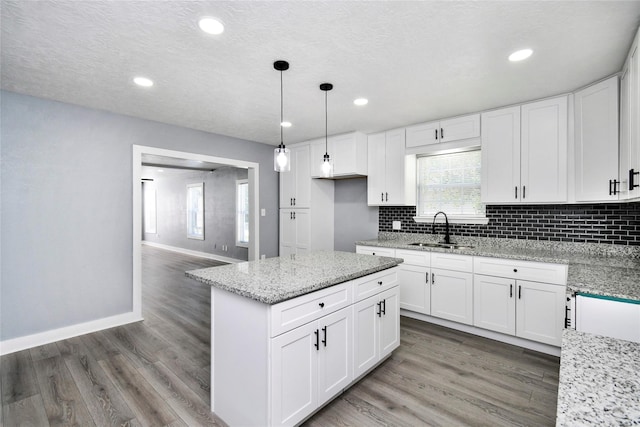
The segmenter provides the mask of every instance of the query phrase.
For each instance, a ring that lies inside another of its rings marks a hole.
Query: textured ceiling
[[[273,60],[288,59],[292,68],[284,73],[285,116],[294,126],[285,130],[285,144],[324,135],[324,95],[317,86],[324,81],[335,84],[329,95],[329,134],[358,130],[372,132],[492,108],[570,91],[620,70],[640,19],[640,1],[502,1],[348,2],[326,1],[307,2],[101,1],[1,1],[1,85],[3,89],[275,145],[279,140],[279,74],[272,67]],[[197,19],[203,16],[216,16],[225,23],[226,31],[220,36],[205,35],[197,27]],[[523,63],[509,63],[506,59],[511,52],[527,46],[535,50],[533,57]],[[137,88],[130,79],[141,74],[156,81],[151,89]],[[355,107],[351,100],[362,95],[370,100],[366,107]]]

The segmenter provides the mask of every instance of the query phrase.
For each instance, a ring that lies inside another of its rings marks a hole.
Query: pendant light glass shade
[[[279,146],[274,151],[274,170],[277,172],[289,172],[291,165],[290,150],[286,148],[283,142],[283,128],[282,124],[284,123],[283,116],[283,85],[282,72],[289,69],[289,63],[285,61],[280,60],[274,62],[274,69],[281,72],[280,73],[280,132],[281,140]]]
[[[333,176],[333,166],[332,161],[328,153],[328,116],[327,99],[327,95],[328,91],[332,90],[333,85],[329,83],[324,83],[320,85],[320,89],[325,92],[325,152],[322,163],[321,168],[322,177],[329,178]]]

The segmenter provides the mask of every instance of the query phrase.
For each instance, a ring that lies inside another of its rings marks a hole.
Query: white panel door
[[[399,346],[400,342],[399,289],[397,286],[380,294],[379,308],[380,314],[379,318],[380,326],[380,344],[379,359],[383,358],[389,354]]]
[[[368,136],[368,147],[367,152],[368,164],[367,193],[368,205],[378,206],[384,203],[386,163],[386,156],[385,152],[386,146],[386,137],[384,132]]]
[[[350,384],[353,378],[352,327],[352,308],[348,307],[317,320],[320,337],[320,348],[318,352],[318,405],[321,405],[341,391]]]
[[[566,287],[555,285],[519,280],[516,282],[517,288],[516,315],[516,336],[560,347],[562,343],[562,331],[564,327]]]
[[[433,144],[440,142],[439,137],[440,122],[432,122],[411,126],[406,128],[406,148],[410,148],[415,147]]]
[[[432,268],[431,295],[431,315],[442,318],[469,325],[473,324],[473,275],[470,273],[459,272]]]
[[[430,268],[404,264],[400,264],[398,272],[398,280],[400,288],[400,308],[424,314],[430,314]]]
[[[516,288],[514,279],[509,279],[498,277],[480,275],[476,274],[474,277],[473,289],[474,288],[473,310],[474,326],[507,334],[515,335],[516,329],[515,322],[516,312],[515,308],[516,304],[515,295]]]
[[[293,219],[293,209],[280,209],[279,233],[280,256],[286,256],[292,253],[295,253],[296,241],[296,225]]]
[[[567,202],[567,196],[567,109],[567,96],[521,105],[522,124],[521,133],[521,202],[526,203],[553,202]]]
[[[357,303],[353,305],[354,337],[354,378],[356,378],[364,373],[376,364],[379,359],[379,338],[378,301],[379,303],[378,294]]]
[[[310,145],[297,146],[299,147],[292,148],[292,162],[290,174],[294,177],[295,182],[294,207],[299,208],[309,208],[311,203],[310,197],[311,193],[311,179],[310,156]]]
[[[334,175],[343,175],[351,173],[357,170],[357,162],[356,139],[354,133],[343,135],[329,137],[330,156],[333,160],[333,171]],[[318,162],[320,163],[322,157],[320,157]]]
[[[634,169],[635,172],[640,171],[640,54],[637,41],[636,45],[629,58],[628,62],[629,84],[628,94],[629,122],[629,169]],[[640,187],[636,187],[629,191],[629,198],[635,198],[640,197]],[[634,185],[640,184],[640,175],[634,176]],[[629,176],[629,170],[627,170],[625,175]]]
[[[311,234],[310,213],[308,209],[295,209],[293,212],[293,221],[295,228],[296,238],[295,240],[296,244],[295,243],[296,249],[309,250],[311,241]]]
[[[620,189],[619,200],[625,200],[630,197],[629,190],[628,172],[631,167],[632,161],[630,157],[630,89],[630,69],[631,63],[628,68],[623,69],[620,79],[620,107],[619,152],[619,169]]]
[[[618,76],[613,77],[576,93],[575,98],[575,195],[576,201],[599,201],[618,200],[618,195],[613,190],[613,180],[618,180],[619,167],[618,162]]]
[[[482,136],[481,155],[482,159],[481,176],[481,199],[483,203],[513,203],[519,201],[521,196],[520,185],[520,121],[521,115],[520,106],[491,111],[482,114]]]
[[[386,167],[385,176],[385,188],[384,192],[385,204],[397,205],[406,203],[405,198],[405,129],[403,128],[386,132],[385,167]]]
[[[441,134],[439,142],[445,142],[480,137],[480,114],[469,115],[440,121]]]
[[[271,379],[272,387],[271,391],[272,401],[272,425],[294,425],[300,422],[317,407],[317,350],[315,346],[316,342],[316,321],[308,324],[276,337],[271,340],[272,372]]]

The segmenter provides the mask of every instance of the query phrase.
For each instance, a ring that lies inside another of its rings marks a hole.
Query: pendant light
[[[320,85],[320,89],[325,92],[325,151],[321,168],[322,176],[327,178],[332,176],[333,170],[332,163],[330,157],[328,153],[328,114],[327,101],[328,91],[332,90],[333,85],[329,83],[324,83]]]
[[[280,71],[280,107],[281,105],[280,114],[280,134],[281,138],[280,144],[274,151],[274,170],[277,172],[286,172],[290,171],[290,150],[286,148],[283,142],[283,84],[282,72],[289,69],[289,63],[282,60],[274,61],[273,67],[278,71]]]

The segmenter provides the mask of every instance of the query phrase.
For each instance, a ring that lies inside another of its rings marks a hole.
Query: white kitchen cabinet
[[[325,152],[329,153],[333,167],[333,173],[332,178],[338,179],[361,176],[366,176],[368,171],[367,158],[367,135],[361,132],[353,132],[349,134],[330,136],[325,145],[325,140],[321,139],[311,143],[311,176],[315,178],[322,178],[322,172],[321,167]]]
[[[361,376],[383,359],[399,346],[400,340],[399,307],[399,290],[396,286],[390,289],[355,303],[353,307],[354,335],[354,378]]]
[[[565,313],[566,287],[559,285],[518,280],[516,283],[517,287],[516,320],[516,336],[523,338],[556,346],[562,346],[562,331],[564,323]]]
[[[640,342],[640,301],[621,300],[593,295],[576,295],[576,322],[575,327],[578,331],[621,339],[629,341]]]
[[[301,254],[307,252],[310,248],[311,236],[310,209],[280,209],[280,256],[285,256],[293,254]]]
[[[621,76],[620,103],[620,170],[621,190],[620,199],[635,199],[640,197],[640,175],[640,128],[640,52],[638,48],[640,44],[640,29],[639,29],[625,62]]]
[[[430,263],[431,253],[424,251],[401,250],[399,248],[396,252],[396,257],[404,259],[404,262],[398,266],[398,281],[400,288],[400,308],[424,314],[430,314],[431,310],[431,299],[430,284],[431,274]]]
[[[356,253],[361,254],[391,257],[395,257],[396,250],[392,248],[387,248],[371,246],[367,246],[357,245],[356,248]]]
[[[473,324],[473,274],[459,271],[444,270],[432,267],[431,272],[431,315],[437,317],[469,325]]]
[[[351,383],[353,376],[353,367],[351,350],[352,316],[351,306],[338,311],[273,338],[271,342],[272,368],[272,387],[271,391],[274,425],[295,425]]]
[[[515,323],[516,301],[514,296],[515,280],[506,278],[480,275],[476,274],[474,277],[474,298],[473,306],[474,320],[473,325],[478,327],[511,335],[515,335],[516,331]]]
[[[294,207],[299,208],[306,208],[310,207],[311,199],[311,183],[310,179],[311,175],[310,162],[310,144],[303,144],[299,145],[292,145],[288,147],[291,152],[291,167],[289,172],[280,172],[280,208]]]
[[[368,166],[368,180],[367,185],[368,205],[373,206],[387,205],[392,206],[408,205],[415,206],[416,200],[416,168],[415,155],[405,155],[405,128],[374,134],[368,136],[367,162]]]
[[[558,203],[567,201],[567,96],[562,96],[509,108],[483,113],[481,200],[485,203]]]
[[[575,200],[579,202],[606,201],[617,201],[620,188],[619,176],[618,105],[618,77],[614,76],[606,80],[586,88],[575,93],[575,150],[574,154],[575,164]]]
[[[469,115],[411,126],[406,128],[406,148],[410,148],[465,139],[480,137],[480,114]]]

